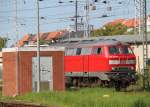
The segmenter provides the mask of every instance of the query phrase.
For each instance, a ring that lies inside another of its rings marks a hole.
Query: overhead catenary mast
[[[140,16],[141,20],[140,18],[141,29],[140,27],[141,31],[140,30],[142,38],[143,46],[143,69],[144,73],[143,78],[143,85],[144,89],[148,89],[149,87],[149,76],[148,61],[148,52],[147,37],[147,11],[146,0],[141,0],[140,5],[141,9],[139,10],[141,10],[140,14],[141,12]]]
[[[141,26],[140,28],[141,25],[139,20],[140,18],[140,0],[136,0],[134,1],[135,5],[135,17],[134,22],[135,20],[134,27],[134,33],[135,35],[139,35],[140,34],[140,30]],[[137,22],[138,22],[138,23],[137,24]]]
[[[139,21],[138,33],[141,38],[142,38],[142,42],[143,54],[143,87],[144,89],[148,89],[149,87],[149,76],[148,61],[148,52],[147,37],[147,5],[146,7],[147,3],[146,0],[135,0],[136,10],[137,21],[138,19]]]
[[[91,35],[92,25],[90,25],[90,13],[92,10],[96,10],[96,5],[95,7],[94,2],[98,2],[98,0],[95,0],[91,2],[90,0],[86,0],[85,3],[86,1],[85,5],[86,4],[84,8],[85,12],[85,16],[84,27],[84,38],[89,38]]]
[[[78,29],[78,25],[77,27],[78,23],[78,1],[76,0],[75,3],[75,30],[77,34]]]

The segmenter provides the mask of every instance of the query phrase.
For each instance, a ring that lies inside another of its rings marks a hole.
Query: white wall
[[[140,45],[134,45],[130,46],[133,48],[134,53],[136,56],[136,66],[137,72],[142,73],[143,65],[143,55],[142,44]],[[148,58],[150,58],[150,43],[148,46]]]
[[[147,21],[147,32],[150,32],[150,16],[148,16]]]

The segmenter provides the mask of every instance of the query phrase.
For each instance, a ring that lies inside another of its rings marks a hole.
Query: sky
[[[23,37],[26,33],[35,34],[37,31],[37,17],[36,0],[0,0],[0,35],[9,38],[9,44],[13,44],[16,41]],[[74,1],[74,2],[70,3],[69,0],[61,0],[63,3],[59,4],[59,0],[44,0],[39,2],[40,8],[40,32],[49,32],[64,29],[69,29],[69,26],[74,24],[75,22],[72,20],[75,15],[75,4],[75,0],[71,0]],[[99,1],[93,4],[94,5],[96,6],[96,10],[91,10],[89,16],[90,14],[90,19],[89,23],[94,26],[95,29],[100,27],[109,22],[116,19],[121,18],[127,19],[136,17],[135,16],[135,5],[134,0],[97,0]],[[84,6],[85,6],[85,0],[78,0],[78,15],[80,16],[85,16]],[[147,0],[147,14],[150,14],[150,0]],[[109,6],[113,9],[110,11],[106,10]],[[109,17],[102,17],[103,15],[107,15]],[[83,22],[84,20],[85,17],[83,17]],[[102,2],[107,1],[107,3]],[[80,21],[81,17],[80,19],[77,21]],[[17,12],[16,10],[17,7]]]

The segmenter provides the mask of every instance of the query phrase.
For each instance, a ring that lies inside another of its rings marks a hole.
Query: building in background
[[[50,44],[54,42],[57,42],[61,40],[65,40],[68,39],[66,40],[73,38],[83,38],[84,34],[84,31],[77,31],[79,32],[64,30],[63,31],[61,30],[59,31],[57,31],[45,33],[40,33],[40,42],[41,46],[43,44]],[[38,35],[30,34],[26,34],[22,37],[24,38],[22,38],[18,41],[17,46],[22,47],[26,45],[36,45],[37,43],[36,44],[37,38],[36,40],[37,36]]]
[[[2,52],[0,52],[0,82],[2,79],[2,69],[3,63]]]
[[[132,29],[133,30],[139,26],[139,21],[134,19],[134,18],[131,19],[117,19],[107,23],[108,24],[106,24],[103,26],[108,25],[112,25],[113,26],[120,23],[123,25],[127,26],[128,28],[129,33]],[[147,18],[147,32],[150,32],[150,15],[148,15]]]
[[[36,47],[24,47],[16,48],[18,47],[14,47],[12,48],[4,48],[3,51],[3,70],[2,74],[3,82],[2,94],[5,96],[11,96],[22,95],[31,92],[37,92],[38,77],[37,72],[37,58],[36,51],[37,51]],[[62,47],[54,47],[50,46],[52,47],[41,47],[40,52],[40,91],[47,91],[51,90],[57,91],[61,91],[65,90],[64,65],[64,48]]]

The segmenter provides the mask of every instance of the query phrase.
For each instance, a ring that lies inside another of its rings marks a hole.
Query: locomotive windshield
[[[130,47],[126,46],[121,46],[123,47],[117,46],[111,46],[113,47],[109,47],[109,53],[112,54],[133,54],[133,53]]]
[[[132,50],[128,47],[126,46],[124,47],[122,47],[123,53],[124,54],[133,54]]]

